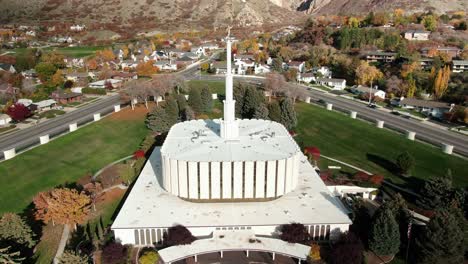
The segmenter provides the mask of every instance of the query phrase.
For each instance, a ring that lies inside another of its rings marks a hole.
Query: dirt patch
[[[114,113],[110,115],[109,119],[114,120],[126,121],[128,120],[132,121],[133,120],[143,120],[151,109],[156,105],[153,103],[149,103],[149,109],[148,109],[143,105],[137,105],[133,111],[131,107],[123,108],[120,112]]]
[[[366,258],[366,263],[371,264],[378,264],[389,263],[393,260],[394,256],[378,256],[372,252],[366,251],[364,254]]]
[[[118,166],[114,165],[107,168],[101,172],[101,173],[97,178],[98,181],[102,183],[103,188],[108,188],[115,185],[122,183],[122,181],[119,176],[119,170]]]

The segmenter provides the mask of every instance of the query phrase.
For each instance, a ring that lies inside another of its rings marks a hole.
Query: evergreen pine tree
[[[281,109],[279,103],[276,101],[274,101],[268,104],[269,118],[269,119],[276,122],[281,122]]]
[[[187,121],[194,120],[195,118],[195,114],[193,110],[192,110],[190,106],[187,106],[182,112],[181,116],[182,120],[183,121]]]
[[[236,117],[238,118],[242,118],[243,116],[243,109],[246,92],[246,87],[240,83],[238,83],[234,89],[233,91],[233,95],[234,99],[236,102],[235,109]]]
[[[170,118],[162,107],[157,106],[148,115],[145,122],[147,127],[148,128],[154,132],[159,134],[163,134],[168,132],[170,128],[173,124],[170,120]]]
[[[464,233],[461,213],[457,210],[452,209],[451,211],[447,210],[438,210],[425,228],[425,230],[416,237],[415,248],[415,263],[422,264],[454,264],[463,263],[464,257]]]
[[[22,219],[19,215],[11,213],[5,213],[0,219],[0,239],[5,240],[10,240],[15,242],[19,244],[22,244],[29,248],[33,247],[36,243],[34,239],[34,234],[29,225],[27,225],[26,221]]]
[[[256,90],[256,88],[252,87],[248,87],[246,90],[244,98],[244,103],[242,107],[242,118],[246,118],[249,119],[253,118],[256,111],[256,108],[261,104],[260,99]]]
[[[203,111],[202,106],[202,104],[200,90],[196,88],[191,88],[189,94],[188,104],[192,109],[195,113],[200,113]]]
[[[165,104],[164,109],[166,112],[168,119],[169,117],[168,121],[172,127],[177,121],[179,117],[179,110],[177,102],[175,101],[173,97],[167,97],[166,100]]]
[[[205,86],[202,88],[201,95],[202,111],[205,113],[210,113],[212,110],[213,106],[213,102],[212,95],[210,91],[208,86]]]
[[[431,178],[425,182],[423,187],[420,192],[420,195],[417,201],[417,205],[427,210],[431,210],[438,209],[448,208],[455,205],[456,206],[461,207],[463,203],[464,198],[459,197],[458,193],[456,189],[452,187],[452,180],[451,171],[449,170],[444,176],[440,177]]]
[[[383,207],[378,209],[373,219],[369,239],[369,248],[373,251],[378,255],[385,256],[392,255],[396,254],[399,250],[400,242],[400,238],[399,227],[390,209]]]
[[[293,128],[297,125],[297,118],[293,103],[291,99],[290,98],[286,98],[281,101],[280,105],[281,113],[281,123],[289,130]]]
[[[411,170],[414,166],[415,160],[407,150],[396,157],[396,161],[395,164],[397,168],[402,175],[409,175]]]
[[[89,260],[87,256],[82,256],[72,251],[67,250],[67,251],[64,252],[60,258],[58,263],[61,264],[85,264],[89,263]]]
[[[187,102],[185,97],[186,96],[182,94],[178,94],[177,97],[176,97],[179,110],[181,113],[187,106]]]
[[[269,118],[269,114],[268,109],[265,103],[261,103],[255,110],[255,114],[254,112],[253,118],[258,119],[268,120]]]

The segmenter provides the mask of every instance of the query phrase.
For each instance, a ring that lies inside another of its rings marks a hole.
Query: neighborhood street
[[[464,156],[468,156],[468,137],[460,134],[422,123],[418,120],[408,119],[377,109],[372,109],[361,103],[357,102],[331,94],[313,90],[309,90],[312,101],[320,101],[333,104],[333,108],[345,112],[357,111],[359,117],[374,122],[377,120],[382,120],[388,128],[402,132],[411,131],[416,132],[416,138],[434,145],[440,147],[444,144],[449,144],[454,146],[454,152]],[[98,113],[102,114],[113,110],[113,106],[119,104],[120,98],[118,94],[105,99],[92,103],[67,114],[52,119],[31,127],[2,136],[0,136],[0,158],[3,158],[3,151],[14,148],[18,151],[38,143],[40,136],[48,134],[52,137],[67,130],[69,124],[78,122],[80,124],[92,120],[93,114]],[[202,75],[197,67],[190,67],[176,74],[180,75],[186,80],[224,80],[224,76],[206,75]],[[263,82],[264,78],[249,76],[242,76],[236,75],[235,78],[239,81],[257,84]],[[306,86],[300,85],[302,88],[306,89]],[[300,84],[289,84],[292,85],[298,85]]]
[[[21,150],[29,147],[39,142],[39,137],[45,135],[50,135],[50,138],[63,132],[69,130],[69,124],[76,123],[79,125],[87,122],[93,119],[93,115],[97,113],[101,113],[101,115],[113,111],[115,105],[120,105],[120,95],[113,95],[111,96],[77,109],[76,110],[61,116],[56,117],[28,128],[23,129],[0,137],[0,158],[3,158],[3,151],[15,148],[18,153]]]

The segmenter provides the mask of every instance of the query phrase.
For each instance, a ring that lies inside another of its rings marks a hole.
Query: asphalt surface
[[[112,95],[112,96],[99,100],[98,101],[84,106],[66,114],[54,118],[15,132],[0,136],[0,158],[3,158],[3,151],[15,148],[17,152],[39,143],[39,137],[48,134],[51,138],[69,130],[69,124],[78,123],[78,126],[93,120],[93,115],[100,112],[101,116],[114,110],[114,105],[120,105],[120,95]]]
[[[411,131],[416,133],[416,139],[441,147],[444,143],[454,146],[454,152],[461,155],[468,157],[468,137],[460,134],[422,123],[417,120],[407,119],[401,116],[397,116],[381,110],[370,108],[361,103],[327,93],[314,90],[308,90],[312,101],[333,104],[333,109],[339,110],[345,112],[357,111],[359,118],[374,122],[378,120],[384,121],[387,128],[405,133]],[[15,148],[17,152],[39,143],[39,137],[44,135],[49,134],[51,138],[68,130],[70,124],[75,123],[82,124],[93,120],[93,114],[98,113],[104,114],[113,111],[113,106],[121,103],[119,95],[115,95],[82,107],[74,111],[19,131],[0,136],[0,159],[3,158],[3,151]],[[225,76],[201,75],[197,65],[177,73],[186,80],[202,80],[211,81],[216,80],[223,81]],[[241,76],[235,76],[234,80],[255,84],[259,84],[263,82],[264,78]],[[307,87],[301,85],[302,88],[307,89]]]
[[[357,112],[357,117],[373,122],[379,120],[384,121],[384,127],[404,133],[411,131],[416,133],[416,139],[423,141],[442,148],[443,144],[448,144],[454,146],[453,152],[468,157],[468,138],[467,136],[426,124],[414,119],[409,119],[380,110],[367,107],[367,105],[328,93],[321,92],[316,90],[308,90],[312,100],[320,104],[330,103],[333,104],[333,109],[348,113],[353,111]],[[186,80],[224,80],[224,76],[202,75],[196,68],[185,72],[183,75]],[[238,76],[233,77],[238,81],[253,83],[257,84],[261,83],[265,80],[261,78]],[[302,88],[307,89],[306,86],[300,85]],[[290,83],[289,85],[298,85]]]

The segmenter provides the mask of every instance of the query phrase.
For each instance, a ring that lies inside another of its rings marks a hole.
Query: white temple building
[[[319,240],[333,239],[341,232],[347,231],[351,222],[344,206],[327,188],[284,126],[278,123],[266,120],[240,120],[235,118],[235,102],[233,98],[233,80],[231,68],[231,40],[227,37],[227,48],[226,99],[224,103],[224,118],[220,120],[196,120],[178,123],[171,128],[162,147],[154,150],[138,178],[112,226],[116,238],[124,244],[132,244],[136,246],[149,246],[163,243],[163,236],[169,227],[180,224],[185,226],[199,239],[190,245],[171,247],[158,251],[164,263],[172,263],[187,257],[214,251],[221,252],[230,250],[261,251],[285,255],[302,259],[307,257],[309,246],[289,244],[278,239],[278,229],[281,225],[295,222],[304,224],[313,238]],[[259,237],[259,243],[249,243],[249,238]]]

